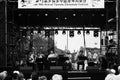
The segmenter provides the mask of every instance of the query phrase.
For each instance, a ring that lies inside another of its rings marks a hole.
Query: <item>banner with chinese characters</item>
[[[94,8],[104,8],[105,7],[105,3],[104,0],[18,0],[18,8],[21,9],[86,9],[89,8],[87,9]]]

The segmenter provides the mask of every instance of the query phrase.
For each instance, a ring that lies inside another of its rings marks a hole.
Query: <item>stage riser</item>
[[[37,75],[39,76],[43,76],[43,75],[47,77],[48,79],[49,80],[51,79],[54,74],[58,74],[62,75],[64,80],[104,80],[106,75],[105,71],[96,71],[94,70],[90,72],[84,71],[70,71],[56,70],[48,70],[46,71],[36,71]],[[21,66],[20,71],[22,71],[25,76],[25,78],[29,78],[31,75],[31,74],[33,71],[31,67],[22,67]],[[11,67],[0,67],[1,72],[2,70],[6,70],[10,72],[11,72],[15,69]]]

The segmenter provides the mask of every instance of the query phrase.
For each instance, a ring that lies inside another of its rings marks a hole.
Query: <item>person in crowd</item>
[[[56,74],[53,75],[51,80],[63,80],[63,79],[62,75]]]
[[[42,76],[38,77],[38,80],[47,80],[47,77],[45,76]]]
[[[7,75],[5,79],[3,80],[12,80],[12,75],[9,73],[7,73]]]
[[[4,71],[0,73],[0,80],[4,80],[7,76],[7,71]]]
[[[116,71],[113,69],[106,69],[107,73],[107,77],[106,75],[105,80],[116,80],[116,74],[115,76]]]
[[[25,80],[23,73],[19,71],[13,71],[13,73],[12,80]]]
[[[120,66],[118,66],[118,72],[119,74],[117,75],[116,76],[116,80],[120,80],[120,71]]]

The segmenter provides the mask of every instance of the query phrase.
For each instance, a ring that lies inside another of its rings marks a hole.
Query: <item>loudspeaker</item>
[[[86,69],[87,71],[92,72],[99,71],[99,67],[93,66],[88,66]]]
[[[33,68],[32,67],[24,66],[25,67],[20,67],[20,71],[24,72],[22,73],[28,72],[32,72],[33,70]]]
[[[63,70],[63,67],[61,66],[50,66],[50,70]]]

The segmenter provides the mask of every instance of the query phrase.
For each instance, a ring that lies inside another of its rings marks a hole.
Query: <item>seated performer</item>
[[[51,51],[49,55],[48,54],[48,58],[54,58],[58,57],[58,54],[57,54],[52,51]]]
[[[81,46],[80,51],[79,50],[75,56],[75,58],[77,65],[77,70],[84,70],[85,65],[86,63],[87,57],[85,57],[84,52],[83,46],[82,48]]]
[[[99,60],[98,55],[98,53],[94,52],[93,57],[93,62],[97,65]]]
[[[58,54],[57,54],[52,51],[51,51],[47,58],[47,59],[51,66],[52,65],[56,65],[57,60],[58,56]]]
[[[36,58],[37,68],[39,70],[43,70],[44,69],[44,65],[46,58],[45,60],[45,55],[41,53],[38,53]]]

